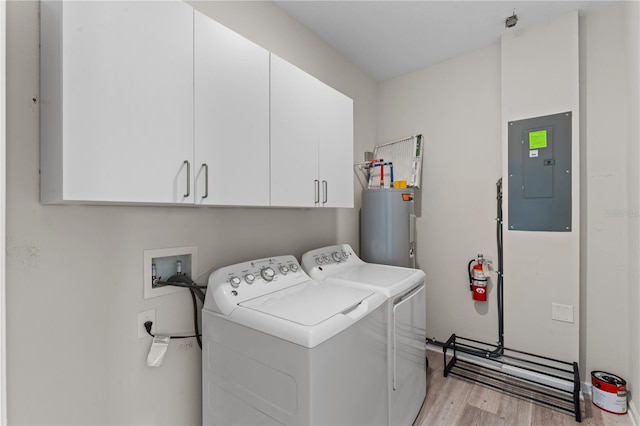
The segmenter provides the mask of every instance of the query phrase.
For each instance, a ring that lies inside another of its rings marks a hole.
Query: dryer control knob
[[[334,252],[332,255],[333,259],[337,262],[340,262],[342,259],[342,254],[339,252]]]
[[[292,264],[289,264],[289,269],[293,272],[297,272],[299,268],[297,267],[299,266],[294,263],[290,263]]]
[[[323,256],[323,259],[324,263],[329,263],[330,261],[330,259],[328,255],[324,255],[326,256]]]
[[[238,288],[241,282],[240,278],[233,276],[228,280],[230,284],[233,288]]]
[[[244,278],[247,283],[248,284],[252,284],[255,280],[255,276],[253,274],[249,273],[245,275]]]
[[[316,263],[317,264],[319,265],[323,264],[323,261],[321,257],[319,257],[315,259]]]
[[[273,280],[275,275],[275,271],[270,267],[266,267],[261,270],[261,274],[262,278],[266,281],[271,281]]]

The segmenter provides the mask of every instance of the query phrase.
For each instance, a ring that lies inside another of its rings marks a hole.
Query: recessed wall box
[[[187,289],[171,286],[158,286],[154,284],[154,275],[159,280],[166,280],[170,277],[176,274],[178,261],[181,262],[182,273],[193,279],[197,276],[197,246],[190,246],[186,247],[144,250],[143,273],[144,299],[166,295],[180,291],[188,291]]]

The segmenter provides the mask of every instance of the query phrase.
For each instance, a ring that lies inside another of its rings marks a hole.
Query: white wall
[[[581,106],[584,133],[582,144],[584,150],[586,170],[583,174],[585,201],[583,205],[584,226],[582,248],[582,296],[584,325],[581,331],[581,360],[586,375],[593,370],[604,370],[621,376],[627,380],[634,406],[638,408],[636,393],[640,382],[639,336],[640,274],[638,263],[640,256],[640,148],[638,143],[640,108],[640,36],[638,29],[640,22],[640,3],[628,2],[623,6],[607,9],[580,19],[581,49]]]
[[[630,185],[628,186],[629,200],[629,207],[632,211],[640,212],[640,147],[638,143],[638,138],[640,134],[640,73],[640,2],[629,2],[624,12],[626,34],[625,43],[627,47],[628,67],[630,79],[627,93],[628,133],[627,145],[629,146],[627,160]],[[640,351],[640,309],[640,261],[640,214],[637,214],[629,227],[629,258],[628,268],[629,272],[629,295],[627,302],[629,317],[628,339],[629,343],[627,354],[629,366],[628,380],[633,391],[637,394],[640,387],[640,361],[638,355]],[[638,396],[632,396],[630,407],[636,424],[640,423]]]
[[[501,41],[503,165],[505,180],[505,234],[504,238],[505,298],[505,339],[510,347],[568,361],[577,361],[579,354],[579,281],[580,225],[579,101],[578,14],[575,12],[541,24],[505,32]],[[571,167],[571,232],[516,231],[508,229],[509,217],[509,187],[512,183],[509,178],[508,165],[508,122],[570,111],[572,112]],[[575,320],[571,323],[551,320],[551,303],[558,303],[573,306]]]
[[[496,182],[501,175],[500,80],[500,46],[495,45],[379,84],[378,143],[420,133],[425,137],[423,159],[421,214],[416,223],[417,240],[416,265],[425,271],[427,286],[427,336],[443,341],[453,333],[494,343],[498,338],[495,296],[496,274],[492,274],[488,303],[472,301],[466,269],[468,261],[480,253],[492,259],[497,268],[496,229]]]
[[[38,45],[38,2],[7,2],[7,351],[8,415],[10,424],[193,424],[201,423],[201,354],[195,341],[173,341],[163,367],[156,370],[145,365],[150,339],[137,340],[136,313],[155,307],[159,332],[175,333],[192,331],[191,299],[187,292],[144,301],[142,281],[143,249],[197,245],[200,271],[254,258],[283,254],[301,255],[305,250],[344,241],[357,245],[357,210],[201,208],[175,207],[44,206],[39,204]],[[349,95],[355,102],[355,154],[360,157],[375,135],[376,83],[288,17],[273,4],[265,2],[216,2],[196,5],[201,10]]]
[[[0,2],[0,39],[0,253],[5,253],[6,229],[6,222],[5,218],[6,206],[6,116],[6,2]],[[6,407],[6,380],[2,379],[6,376],[6,302],[5,283],[6,259],[4,255],[0,259],[0,424],[7,424]]]
[[[625,26],[619,24],[625,20],[625,8],[618,7],[584,17],[581,21],[581,34],[582,94],[585,160],[585,172],[583,176],[586,198],[583,208],[583,217],[586,221],[583,245],[583,269],[584,323],[582,338],[587,373],[594,369],[607,371],[625,377],[629,369],[629,358],[619,355],[629,349],[625,336],[629,335],[630,322],[616,321],[615,318],[629,318],[630,307],[626,300],[630,290],[632,272],[627,265],[636,263],[630,255],[630,243],[637,240],[637,234],[633,235],[628,228],[637,224],[639,212],[633,208],[630,188],[638,185],[628,178],[638,170],[636,143],[631,143],[630,124],[634,121],[626,103],[630,80]]]

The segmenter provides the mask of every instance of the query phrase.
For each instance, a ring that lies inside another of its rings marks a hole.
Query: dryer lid
[[[353,288],[327,283],[320,283],[316,281],[307,281],[307,282],[285,289],[240,303],[240,306],[246,308],[305,326],[314,326],[338,314],[349,310],[374,293],[366,289]]]
[[[335,279],[353,282],[361,284],[367,288],[382,292],[388,297],[392,297],[412,287],[417,283],[424,279],[425,273],[421,270],[385,265],[365,263],[355,267],[347,268],[339,272],[327,275],[327,279]]]
[[[348,269],[340,273],[333,275],[333,277],[352,281],[368,283],[382,287],[386,287],[391,286],[413,275],[417,271],[413,269],[390,267],[385,265],[371,264],[365,264],[354,268]]]

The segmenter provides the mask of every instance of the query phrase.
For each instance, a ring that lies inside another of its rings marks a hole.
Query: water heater
[[[415,267],[415,260],[414,253],[415,249],[414,234],[415,223],[414,206],[414,188],[374,188],[363,190],[362,195],[360,257],[366,262],[407,267]]]

